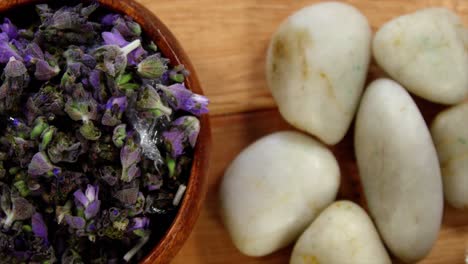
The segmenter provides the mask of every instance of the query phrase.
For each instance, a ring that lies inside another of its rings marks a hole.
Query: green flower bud
[[[185,79],[184,75],[179,73],[180,74],[176,74],[170,75],[170,79],[174,81],[175,82],[179,83],[183,83]]]
[[[144,231],[146,230],[140,229],[135,229],[137,230],[133,230],[133,233],[138,236],[141,237],[143,237],[147,235],[148,234]]]
[[[169,175],[172,179],[173,178],[175,174],[176,162],[175,160],[169,157],[167,159],[166,157],[167,168],[168,166]]]
[[[158,54],[155,54],[144,59],[143,61],[139,63],[137,68],[137,72],[142,78],[155,79],[161,77],[163,73],[167,70],[167,60],[163,58]]]
[[[156,44],[155,44],[152,40],[148,46],[148,49],[152,51],[157,52],[158,50],[158,48]]]
[[[45,129],[49,127],[49,126],[45,120],[45,118],[43,117],[39,117],[35,120],[34,125],[34,126],[30,133],[30,138],[34,140],[35,139],[41,136],[41,135]]]
[[[22,230],[25,232],[32,232],[32,228],[31,225],[23,225]]]
[[[20,167],[11,167],[8,172],[9,172],[10,175],[15,175],[20,171]]]
[[[127,84],[120,85],[119,88],[120,90],[128,92],[136,90],[141,87],[139,86],[141,85],[134,83],[125,83]]]
[[[127,74],[123,74],[118,77],[117,76],[116,82],[118,85],[122,85],[130,82],[133,78],[132,74],[130,73],[125,73]]]
[[[40,146],[39,145],[39,150],[41,151],[45,150],[52,140],[57,129],[53,126],[48,126],[43,132],[41,136],[42,140]]]
[[[25,197],[29,195],[30,191],[26,183],[22,180],[15,182],[14,185],[22,197]]]
[[[126,124],[122,124],[117,126],[116,126],[113,132],[113,135],[112,140],[115,146],[119,148],[121,148],[124,144],[126,137]]]
[[[84,137],[89,140],[94,141],[98,140],[101,136],[101,132],[98,128],[94,126],[94,123],[90,121],[83,124],[80,128],[80,132],[82,135]]]

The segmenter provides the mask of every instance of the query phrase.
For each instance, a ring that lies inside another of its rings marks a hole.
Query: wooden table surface
[[[291,128],[283,121],[267,88],[264,74],[265,54],[270,37],[277,27],[287,16],[300,8],[318,1],[308,0],[138,0],[158,16],[173,32],[182,44],[195,66],[203,88],[211,101],[210,105],[213,135],[213,144],[208,183],[208,191],[205,205],[197,224],[188,241],[172,263],[180,264],[199,264],[222,263],[227,264],[288,263],[291,247],[282,250],[264,258],[251,258],[241,255],[234,247],[221,223],[218,211],[218,186],[226,168],[232,159],[245,147],[260,137],[275,131]],[[349,0],[348,2],[359,8],[368,18],[374,32],[385,22],[396,16],[430,6],[444,6],[456,11],[468,26],[468,0]],[[468,212],[457,211],[447,206],[445,210],[444,221],[438,240],[430,255],[422,263],[434,263],[463,264],[468,241]],[[352,146],[352,135],[348,135],[343,142],[332,148],[340,163],[342,174],[342,186],[339,195],[340,199],[351,199],[363,205]],[[434,114],[443,108],[417,100],[427,121],[430,122]],[[369,80],[375,79],[383,74],[376,66],[372,64]]]

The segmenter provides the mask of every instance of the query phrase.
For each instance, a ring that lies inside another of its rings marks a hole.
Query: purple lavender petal
[[[107,104],[106,105],[106,110],[108,110],[112,109],[113,106],[116,105],[119,107],[119,110],[122,114],[126,109],[128,104],[126,95],[122,97],[114,97],[108,100]]]
[[[97,63],[94,57],[88,54],[83,54],[82,59],[81,57],[81,62],[86,66],[90,68],[95,68]]]
[[[191,91],[186,88],[184,84],[178,84],[174,84],[168,87],[160,87],[164,92],[168,98],[170,103],[172,107],[178,110],[183,110],[191,113],[198,116],[204,114],[208,112],[207,106],[209,102],[207,98],[204,96],[192,93]]]
[[[36,68],[34,76],[35,74],[36,79],[43,81],[47,81],[51,79],[59,74],[60,70],[58,67],[51,67],[47,61],[43,60],[39,60],[36,64]]]
[[[128,65],[132,66],[136,66],[137,65],[147,56],[148,52],[145,50],[140,46],[140,47],[133,51],[129,54],[127,56]]]
[[[183,84],[174,84],[166,88],[168,92],[172,97],[170,101],[173,107],[177,109],[183,109],[184,104],[189,100],[192,95],[192,92],[186,88]]]
[[[86,196],[81,189],[79,189],[74,192],[74,196],[76,200],[77,201],[84,207],[88,206],[89,202],[88,198]]]
[[[137,59],[145,57],[147,57],[145,56],[149,53],[141,46],[139,47],[135,50],[133,51],[134,55],[133,56]]]
[[[90,219],[96,216],[100,209],[101,201],[97,200],[95,200],[87,206],[84,213],[85,213],[85,217],[86,219]]]
[[[161,83],[164,85],[168,85],[170,82],[170,71],[166,71],[166,73],[165,71],[161,77]]]
[[[123,168],[128,168],[133,164],[138,163],[141,159],[141,154],[140,156],[141,151],[140,148],[137,148],[132,151],[132,148],[129,146],[125,145],[122,149],[120,155],[121,161]]]
[[[4,18],[4,23],[0,25],[0,30],[1,28],[2,32],[7,34],[10,39],[16,39],[18,36],[18,30],[16,26],[12,24],[10,20],[8,18]]]
[[[41,214],[39,213],[35,213],[32,217],[32,230],[36,237],[37,237],[41,238],[44,242],[44,243],[48,244],[48,229],[45,223]]]
[[[183,116],[181,117],[180,117],[173,121],[171,125],[173,126],[171,127],[182,127],[186,124],[187,120],[190,117],[188,116]]]
[[[87,225],[86,230],[88,232],[93,232],[97,230],[97,229],[96,225],[92,222]]]
[[[25,51],[27,47],[30,43],[30,42],[25,39],[12,39],[14,40],[10,40],[10,45],[16,49],[20,55]]]
[[[183,154],[184,152],[184,148],[183,144],[185,137],[184,133],[181,131],[174,129],[173,130],[167,131],[163,133],[163,137],[166,144],[166,145],[170,151],[172,157],[176,158]]]
[[[34,42],[32,42],[26,47],[23,53],[23,57],[24,61],[28,64],[31,64],[39,60],[43,60],[45,59],[44,54],[40,47]]]
[[[129,44],[129,42],[125,40],[123,36],[121,35],[119,31],[115,30],[111,31],[113,32],[103,32],[102,35],[103,40],[106,45],[118,45],[119,47],[123,47]]]
[[[140,171],[139,167],[135,164],[132,164],[134,165],[130,166],[127,172],[128,177],[127,181],[129,182],[136,178],[140,176]]]
[[[82,83],[84,87],[88,87],[89,85],[89,80],[88,79],[84,79],[84,77],[81,81],[81,83]]]
[[[69,63],[67,66],[67,70],[74,76],[77,78],[78,77],[81,75],[81,70],[82,64],[80,63]]]
[[[191,98],[186,103],[184,107],[186,111],[190,112],[195,115],[200,116],[209,112],[207,107],[209,103],[209,101],[207,97],[201,95],[195,94],[193,94]]]
[[[103,32],[102,34],[102,38],[103,38],[106,45],[116,45],[122,47],[126,47],[129,43],[122,35],[118,30],[114,29],[113,28],[112,32]],[[128,54],[127,57],[127,65],[133,66],[137,65],[140,61],[144,59],[144,57],[148,54],[146,50],[144,50],[141,46],[136,49]]]
[[[9,38],[7,34],[3,32],[1,33],[0,34],[0,42],[8,42],[9,40]]]
[[[99,187],[98,185],[94,186],[88,184],[85,193],[86,198],[87,196],[88,201],[94,201],[98,199]]]
[[[75,229],[82,229],[85,227],[86,221],[81,217],[79,217],[67,215],[65,216],[65,220],[69,226]]]
[[[97,70],[94,70],[90,72],[89,77],[89,81],[92,87],[96,90],[100,90],[101,88],[101,71]]]
[[[130,226],[129,227],[129,231],[131,231],[139,229],[147,229],[149,226],[150,222],[149,218],[145,217],[136,217],[132,219],[132,222]]]
[[[6,41],[0,41],[0,63],[5,63],[9,62],[10,58],[13,57],[18,60],[22,60],[21,56],[20,56],[14,48]]]
[[[175,127],[179,128],[179,130],[184,131],[188,138],[189,144],[193,147],[195,147],[198,137],[200,130],[200,123],[199,119],[193,116],[183,116],[173,121],[172,126]]]
[[[32,176],[38,176],[43,175],[49,172],[54,169],[54,167],[50,162],[46,155],[41,152],[37,152],[33,157],[28,167],[28,174]]]
[[[120,15],[116,14],[108,14],[103,17],[101,21],[101,24],[105,26],[110,26],[114,25],[115,21],[121,17]]]

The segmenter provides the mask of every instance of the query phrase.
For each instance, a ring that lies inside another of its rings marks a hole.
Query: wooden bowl
[[[156,263],[160,264],[165,263],[169,263],[183,245],[192,230],[199,215],[204,198],[206,189],[205,178],[207,174],[209,155],[209,150],[211,139],[210,125],[208,115],[201,116],[201,129],[197,145],[195,150],[194,159],[186,192],[177,214],[171,225],[159,242],[141,262],[145,264]],[[196,74],[188,57],[174,36],[166,26],[152,13],[143,6],[132,0],[98,0],[101,6],[119,13],[125,14],[131,17],[141,25],[144,33],[154,41],[164,56],[170,59],[172,65],[182,64],[191,72],[190,76],[186,78],[185,85],[191,90],[199,94],[203,94]],[[23,6],[42,3],[59,3],[62,1],[57,0],[0,0],[0,13],[19,8]],[[87,3],[91,0],[73,1],[63,1],[61,3],[73,5],[82,2]]]

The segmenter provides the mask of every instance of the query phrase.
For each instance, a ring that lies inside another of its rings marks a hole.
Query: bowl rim
[[[208,171],[211,141],[211,133],[209,115],[205,114],[200,117],[200,124],[201,128],[198,141],[194,153],[194,157],[186,191],[177,213],[170,226],[160,240],[146,256],[139,262],[144,264],[155,263],[168,263],[172,260],[188,238],[199,216],[206,192],[206,179]],[[186,53],[176,38],[166,25],[152,12],[148,10],[145,6],[132,0],[81,0],[76,2],[84,3],[97,2],[103,7],[116,12],[130,16],[141,25],[143,32],[155,42],[163,55],[171,61],[171,65],[183,64],[190,74],[185,81],[185,85],[194,92],[199,94],[204,95],[203,91],[193,66]],[[43,3],[57,3],[65,5],[68,4],[55,0],[0,0],[0,14],[25,6]]]

